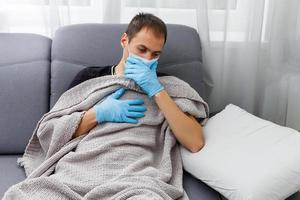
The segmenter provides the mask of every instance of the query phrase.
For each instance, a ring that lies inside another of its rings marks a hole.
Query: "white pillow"
[[[300,190],[300,133],[290,128],[280,126],[257,117],[234,105],[230,104],[225,109],[208,120],[204,128],[205,145],[198,153],[192,153],[181,146],[181,151],[184,169],[217,191],[230,200],[282,200]]]

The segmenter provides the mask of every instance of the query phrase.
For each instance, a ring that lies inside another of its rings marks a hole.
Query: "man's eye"
[[[139,49],[139,51],[144,53],[145,51],[146,53],[146,49]]]

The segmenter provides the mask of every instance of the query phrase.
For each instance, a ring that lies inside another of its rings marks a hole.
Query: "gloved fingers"
[[[128,58],[127,56],[126,62],[133,64],[139,64],[137,63],[142,64],[143,63],[140,59],[130,56]]]
[[[134,74],[129,74],[125,73],[125,77],[129,79],[133,79],[133,81],[136,77],[136,75]]]
[[[125,69],[128,68],[138,68],[136,67],[140,65],[141,64],[136,64],[126,63],[125,65]]]
[[[124,73],[125,72],[126,74],[126,72],[141,73],[145,73],[151,70],[147,67],[143,66],[139,66],[137,67],[125,67]]]
[[[129,71],[124,71],[124,75],[127,77],[129,75],[130,75],[136,78],[141,77],[143,77],[149,73],[135,71],[131,71],[127,72]]]
[[[153,63],[150,67],[151,72],[152,71],[156,71],[157,67],[157,63]]]
[[[150,68],[146,65],[142,64],[127,64],[125,67],[125,69],[134,69],[141,70],[148,69]]]
[[[138,123],[138,120],[130,118],[131,117],[126,117],[125,116],[124,121],[128,123],[133,123],[134,124]]]
[[[129,73],[125,72],[124,73],[125,77],[129,78],[128,77],[128,76],[133,77],[133,79],[137,80],[142,79],[144,79],[145,75],[146,77],[150,74],[149,73],[141,72],[135,72],[133,71]]]
[[[117,90],[113,93],[111,95],[112,98],[117,99],[121,97],[125,92],[125,88],[121,87],[123,88],[121,88]]]
[[[127,60],[126,63],[126,65],[141,65],[145,64],[137,60],[129,59],[131,60]]]
[[[144,104],[144,100],[142,99],[132,99],[128,100],[123,100],[130,105],[133,105]]]
[[[127,112],[126,115],[127,117],[138,118],[144,117],[146,115],[142,112]]]
[[[145,106],[129,106],[128,111],[134,111],[143,112],[147,110]]]
[[[126,67],[124,73],[127,74],[132,74],[136,73],[136,70],[132,69],[126,69]]]

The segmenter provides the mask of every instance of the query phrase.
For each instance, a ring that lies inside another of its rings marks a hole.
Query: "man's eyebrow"
[[[138,45],[138,46],[146,49],[149,50],[154,53],[161,53],[161,51],[152,51],[146,46],[142,44]]]

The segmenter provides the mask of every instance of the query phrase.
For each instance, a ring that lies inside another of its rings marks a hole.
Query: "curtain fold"
[[[140,11],[153,13],[161,18],[167,23],[185,24],[194,28],[198,31],[201,40],[203,60],[205,68],[203,76],[206,84],[206,94],[211,111],[219,111],[231,102],[258,116],[282,125],[288,125],[299,130],[300,128],[291,116],[295,116],[296,108],[300,107],[293,100],[299,91],[294,89],[300,86],[300,29],[300,1],[296,0],[170,0],[163,1],[155,0],[48,0],[41,1],[33,0],[20,1],[16,0],[0,0],[0,32],[31,32],[53,37],[57,28],[65,25],[81,23],[128,23],[131,18]]]

